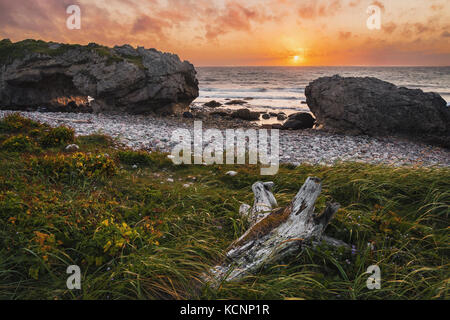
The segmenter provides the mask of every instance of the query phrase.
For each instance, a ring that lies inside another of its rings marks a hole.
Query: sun
[[[296,56],[291,56],[291,61],[290,63],[295,65],[302,64],[300,63],[304,62],[304,57],[300,55],[294,55]]]

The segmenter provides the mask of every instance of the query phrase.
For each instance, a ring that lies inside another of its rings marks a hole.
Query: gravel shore
[[[450,151],[418,142],[414,142],[395,137],[383,138],[377,138],[365,136],[354,136],[338,135],[312,130],[303,131],[280,131],[280,163],[291,163],[297,165],[301,163],[322,164],[331,164],[337,161],[352,161],[370,163],[380,163],[398,166],[409,165],[450,167]],[[158,150],[170,153],[174,144],[171,140],[172,132],[179,128],[185,128],[193,132],[193,119],[186,119],[174,117],[141,116],[131,115],[98,115],[92,114],[21,112],[23,116],[55,126],[64,124],[75,129],[77,135],[87,135],[95,133],[102,133],[118,139],[127,146],[136,149]],[[213,121],[203,120],[203,128],[243,128],[251,126],[251,124],[242,122],[229,123],[219,120]],[[1,117],[12,111],[0,111]]]

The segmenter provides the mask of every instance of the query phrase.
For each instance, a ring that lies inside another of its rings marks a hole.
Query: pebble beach
[[[339,161],[348,161],[399,166],[420,166],[429,167],[433,166],[446,167],[450,166],[450,151],[445,149],[419,142],[412,141],[396,137],[386,137],[380,138],[365,136],[356,136],[338,135],[310,129],[301,131],[280,131],[280,162],[298,165],[302,163],[330,165]],[[73,128],[77,135],[88,135],[98,133],[109,135],[128,147],[135,149],[142,149],[155,151],[170,152],[176,143],[170,140],[175,129],[184,128],[193,132],[193,119],[186,119],[175,117],[144,116],[123,114],[118,115],[108,114],[58,113],[20,112],[23,116],[52,126],[65,125]],[[230,126],[222,121],[210,122],[203,120],[203,129],[216,128],[224,130]],[[232,126],[236,128],[255,127],[253,123],[237,122]],[[1,118],[13,111],[0,111]]]

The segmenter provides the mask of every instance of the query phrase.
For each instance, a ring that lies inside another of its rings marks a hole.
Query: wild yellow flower
[[[104,247],[104,252],[107,252],[111,246],[112,244],[111,240],[110,242],[109,240]]]
[[[119,248],[123,247],[125,243],[125,240],[123,239],[121,239],[116,242],[116,247]]]

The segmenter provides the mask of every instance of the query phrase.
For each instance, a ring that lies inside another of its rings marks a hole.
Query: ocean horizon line
[[[285,65],[272,65],[268,66],[260,65],[194,65],[195,67],[204,68],[281,68],[340,68],[441,68],[445,68],[450,67],[450,65],[406,65],[326,65],[328,66],[314,65],[293,66]]]

